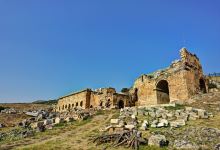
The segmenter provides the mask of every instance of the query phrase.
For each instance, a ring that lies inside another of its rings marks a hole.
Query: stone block
[[[185,126],[186,125],[185,120],[181,119],[178,120],[172,121],[170,123],[171,128],[172,127],[178,127]]]
[[[41,128],[43,125],[44,127],[44,122],[42,121],[38,121],[40,122],[35,122],[30,124],[30,125],[32,129]]]
[[[163,147],[168,145],[168,141],[167,141],[165,136],[163,135],[157,134],[159,135],[153,135],[149,138],[148,143],[148,145],[153,146]]]
[[[53,120],[51,119],[47,119],[45,120],[44,121],[44,125],[46,125],[53,124]]]
[[[113,124],[118,124],[119,123],[119,119],[111,119],[110,123]]]
[[[125,128],[131,130],[135,128],[135,125],[129,124],[131,125],[125,125]]]

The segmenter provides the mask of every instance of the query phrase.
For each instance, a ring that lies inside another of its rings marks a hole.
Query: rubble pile
[[[167,106],[169,107],[147,107],[131,108],[127,108],[121,109],[120,114],[120,118],[125,118],[128,116],[138,117],[141,124],[140,129],[143,130],[147,130],[147,127],[157,128],[166,127],[172,127],[176,128],[178,127],[185,126],[187,122],[187,121],[192,120],[203,119],[207,119],[214,116],[213,115],[213,114],[206,111],[207,110],[192,108],[194,107],[187,107],[180,109],[176,109],[172,106]]]
[[[96,145],[113,142],[113,147],[117,146],[122,145],[129,147],[130,146],[135,149],[139,149],[138,148],[140,144],[147,144],[150,146],[156,146],[161,147],[168,146],[170,142],[165,136],[169,134],[162,133],[158,133],[150,132],[151,136],[147,140],[141,136],[142,132],[140,131],[145,131],[151,128],[167,128],[167,131],[174,130],[178,128],[186,125],[188,120],[207,119],[214,116],[210,113],[202,109],[198,109],[191,107],[184,107],[178,108],[172,106],[164,107],[159,107],[127,107],[120,110],[120,114],[118,118],[114,118],[110,120],[110,123],[101,129],[102,135],[94,138],[94,142],[98,143]],[[131,134],[129,137],[126,133],[139,133],[137,137],[141,139],[141,141],[136,140],[138,146],[130,145]],[[172,139],[172,145],[176,145],[176,149],[181,148],[182,147],[177,145],[184,145],[189,147],[194,145],[186,141],[173,141],[176,139]]]
[[[15,108],[6,108],[2,110],[1,109],[1,113],[11,114],[15,114],[19,112],[20,111],[13,109]]]

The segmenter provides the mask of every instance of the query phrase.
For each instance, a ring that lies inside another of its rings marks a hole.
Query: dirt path
[[[29,138],[23,140],[17,141],[13,143],[7,144],[1,146],[0,149],[62,149],[75,149],[77,150],[92,149],[94,148],[94,144],[88,144],[88,142],[90,138],[90,136],[97,132],[99,128],[106,124],[111,118],[113,114],[114,113],[109,113],[111,114],[98,115],[93,117],[89,122],[79,126],[70,125],[71,127],[66,128],[62,128],[58,131],[59,133],[52,134],[48,136],[49,135],[43,135],[39,138],[36,139],[35,137]]]

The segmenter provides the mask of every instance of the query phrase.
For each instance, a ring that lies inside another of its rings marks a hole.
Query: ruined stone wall
[[[130,95],[116,93],[115,89],[113,88],[101,88],[94,91],[88,89],[64,96],[60,98],[59,98],[56,110],[61,112],[63,111],[67,111],[76,107],[80,107],[84,109],[97,107],[101,106],[104,107],[113,108],[117,107],[119,99],[120,101],[121,99],[124,103],[124,106],[128,106],[129,96]]]
[[[207,92],[207,83],[204,77],[202,67],[199,60],[196,55],[192,54],[184,48],[180,50],[181,60],[177,60],[172,63],[169,67],[162,70],[157,71],[151,74],[143,75],[141,76],[134,82],[133,89],[136,88],[138,92],[137,91],[138,100],[137,105],[153,105],[161,103],[161,99],[165,103],[179,100],[184,101],[188,99],[199,92]],[[167,83],[168,87],[168,91],[166,92],[165,88],[158,88],[159,84],[163,81],[165,81],[163,84]]]
[[[156,99],[156,93],[154,89],[155,89],[155,82],[156,84],[155,80],[153,80],[149,79],[146,75],[143,75],[135,81],[133,88],[136,88],[137,90],[137,94],[138,100],[136,104],[137,105],[141,105],[139,106],[146,105],[152,105],[157,104]]]
[[[87,90],[85,90],[75,93],[59,98],[56,111],[66,111],[73,108],[77,107],[81,107],[85,109],[85,108],[89,108],[90,104],[90,98],[91,92],[88,88]]]
[[[115,108],[120,108],[120,105],[122,101],[123,103],[123,107],[128,107],[132,105],[128,102],[130,102],[130,98],[129,95],[116,93],[113,95],[113,100],[112,107]]]

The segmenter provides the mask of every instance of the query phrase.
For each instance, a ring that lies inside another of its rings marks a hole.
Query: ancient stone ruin
[[[194,54],[188,52],[186,48],[181,48],[180,53],[181,59],[173,61],[170,66],[162,70],[159,70],[153,73],[141,75],[134,83],[132,87],[128,92],[122,93],[117,93],[114,88],[102,88],[95,90],[87,89],[67,95],[60,97],[57,106],[56,111],[66,111],[77,107],[81,107],[85,109],[90,108],[96,107],[115,108],[121,108],[129,106],[141,106],[148,105],[167,104],[171,102],[180,101],[184,102],[194,95],[200,93],[204,93],[208,92],[208,86],[207,88],[208,81],[203,74],[203,70],[198,57]]]

